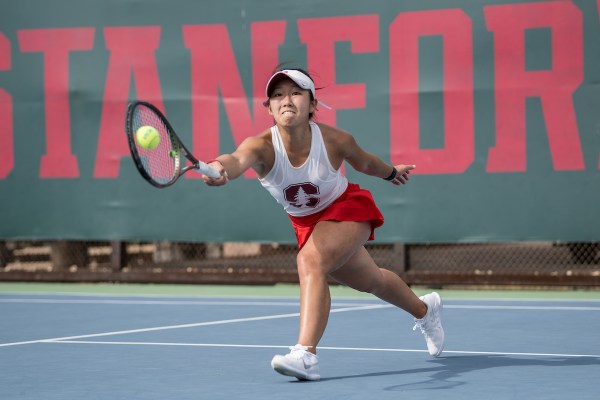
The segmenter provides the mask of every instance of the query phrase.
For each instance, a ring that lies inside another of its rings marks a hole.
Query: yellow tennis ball
[[[158,130],[151,126],[142,126],[136,130],[136,140],[139,146],[143,148],[148,150],[152,150],[156,148],[159,144],[160,140],[160,136]]]

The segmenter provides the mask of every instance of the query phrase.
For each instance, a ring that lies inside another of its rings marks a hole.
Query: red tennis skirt
[[[331,220],[334,221],[369,221],[371,225],[371,234],[368,240],[374,240],[374,230],[384,224],[384,217],[376,205],[372,196],[368,190],[363,189],[357,184],[349,183],[346,191],[324,210],[307,216],[297,217],[288,214],[296,234],[299,250],[304,246],[318,222]]]

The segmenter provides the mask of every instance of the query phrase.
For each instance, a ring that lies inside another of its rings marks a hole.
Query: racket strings
[[[142,126],[152,126],[159,132],[159,142],[156,148],[152,149],[147,149],[139,145],[135,139],[135,146],[142,166],[150,178],[161,184],[166,184],[175,179],[178,173],[179,159],[179,153],[176,147],[173,143],[168,128],[160,117],[151,109],[142,105],[138,105],[134,111],[132,129],[134,133]]]

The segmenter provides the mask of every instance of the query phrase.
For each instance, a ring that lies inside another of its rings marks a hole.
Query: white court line
[[[558,311],[600,311],[600,307],[571,306],[519,306],[503,305],[499,306],[487,305],[444,305],[444,309],[474,309],[497,310],[535,310]]]
[[[251,299],[298,300],[298,296],[269,295],[265,296],[261,295],[207,294],[177,294],[155,293],[99,293],[77,292],[36,292],[22,291],[20,292],[4,292],[0,293],[0,298],[3,296],[53,296],[76,297],[103,297],[126,298],[175,298],[222,299]],[[600,302],[600,298],[566,298],[562,299],[552,298],[505,297],[474,298],[470,297],[444,297],[444,293],[441,291],[442,298],[451,301],[478,302],[484,301],[499,302],[558,302],[562,303],[579,302]],[[344,301],[366,302],[376,300],[373,296],[360,297],[348,296],[335,296],[334,299]]]
[[[268,301],[249,301],[197,300],[192,300],[188,301],[184,300],[103,300],[87,300],[81,299],[77,300],[65,299],[32,299],[24,298],[22,299],[0,299],[0,303],[22,303],[45,304],[89,304],[128,305],[206,305],[227,306],[227,305],[238,306],[299,306],[299,300],[295,301],[280,302]],[[342,303],[332,302],[332,306],[345,307],[360,307],[365,306],[365,303]]]
[[[152,342],[127,342],[119,341],[115,342],[95,341],[62,340],[58,341],[46,341],[42,343],[84,344],[99,345],[121,345],[144,346],[205,347],[252,348],[271,348],[275,349],[288,348],[288,346],[278,345],[253,345],[231,344],[188,343]],[[461,354],[484,355],[515,356],[546,357],[577,357],[600,358],[600,355],[586,354],[571,354],[549,353],[515,352],[468,351],[454,350],[450,351],[444,350],[443,354]],[[319,350],[357,351],[386,352],[410,352],[427,353],[427,350],[409,349],[371,348],[333,347],[319,346]]]
[[[6,343],[0,344],[0,347],[4,347],[21,345],[38,343],[42,343],[59,341],[85,338],[109,336],[134,333],[179,329],[203,326],[207,326],[256,321],[296,317],[300,315],[299,313],[290,313],[288,314],[283,314],[244,318],[214,321],[186,324],[137,329],[82,335],[65,337],[59,338],[41,339],[29,341]],[[358,311],[382,308],[394,307],[390,305],[369,305],[366,306],[332,309],[330,313],[335,313],[353,311]]]
[[[187,305],[222,306],[226,305],[237,306],[299,306],[299,301],[292,302],[250,301],[226,301],[220,300],[214,301],[206,300],[202,301],[166,300],[107,300],[103,299],[91,300],[77,299],[79,300],[65,299],[32,299],[25,298],[21,299],[0,299],[0,303],[22,303],[45,304],[88,304],[129,305]],[[473,309],[496,310],[537,310],[560,311],[600,311],[600,307],[582,306],[529,306],[507,305],[469,305],[445,304],[444,309]],[[359,307],[366,305],[363,303],[339,303],[333,302],[332,307]]]

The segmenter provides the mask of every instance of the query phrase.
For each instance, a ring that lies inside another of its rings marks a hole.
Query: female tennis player
[[[369,192],[352,183],[339,171],[344,160],[359,172],[383,179],[394,185],[406,185],[414,165],[390,165],[360,147],[352,135],[340,129],[312,121],[318,102],[315,95],[315,85],[308,73],[300,69],[278,70],[268,81],[264,105],[276,124],[256,136],[245,139],[233,153],[220,155],[209,164],[220,172],[220,178],[203,177],[207,185],[220,186],[240,176],[250,168],[255,170],[263,187],[281,204],[291,220],[298,242],[297,266],[300,284],[300,323],[297,343],[287,355],[275,355],[271,365],[277,372],[303,380],[320,380],[317,346],[326,328],[331,305],[328,277],[362,292],[367,292],[410,313],[425,337],[429,353],[433,356],[441,355],[444,343],[444,333],[441,323],[442,301],[436,292],[418,298],[399,276],[389,270],[378,267],[363,245],[374,238],[374,230],[383,224],[384,219]]]

